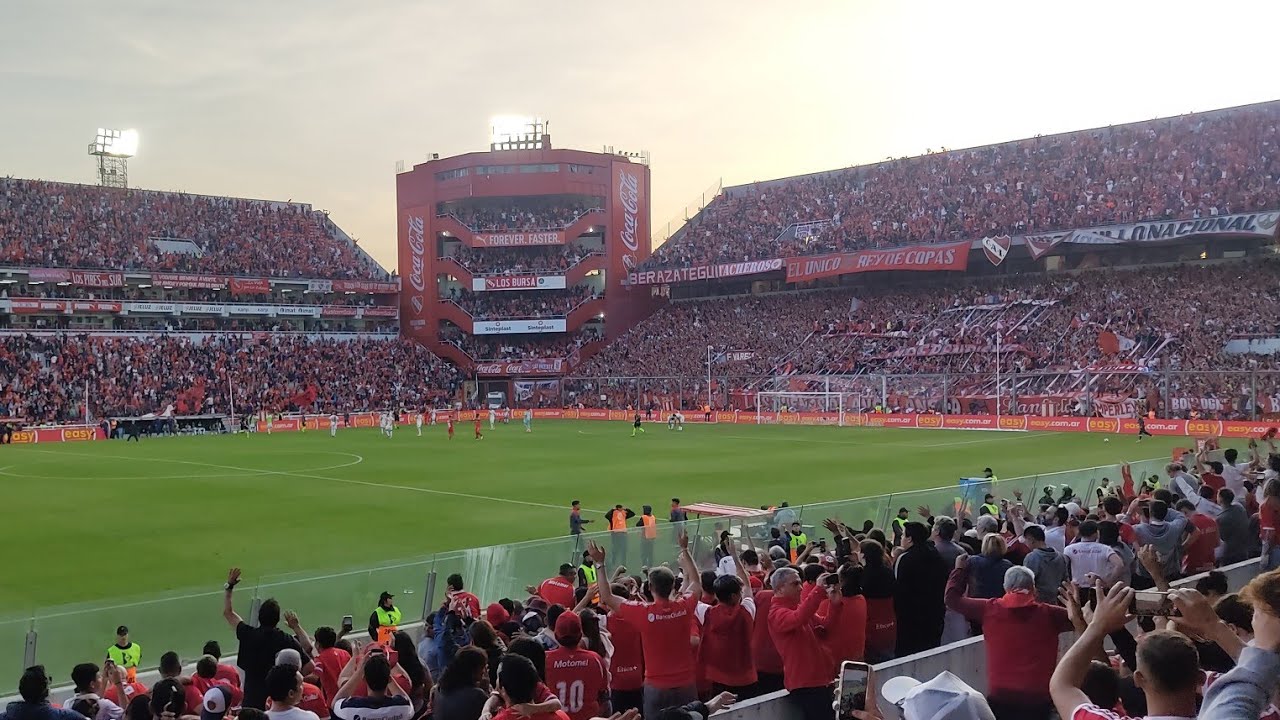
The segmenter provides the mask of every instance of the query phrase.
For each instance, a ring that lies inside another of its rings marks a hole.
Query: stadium
[[[146,129],[98,128],[88,149],[97,181],[0,178],[0,471],[5,489],[5,581],[0,584],[0,688],[7,720],[221,718],[444,720],[667,720],[726,712],[746,720],[963,717],[999,718],[1280,717],[1280,557],[1275,524],[1280,518],[1280,100],[1030,136],[740,184],[716,183],[661,229],[653,222],[662,164],[644,150],[592,149],[534,116],[492,117],[488,147],[469,142],[383,175],[396,204],[379,212],[395,232],[377,248],[316,202],[145,188]]]

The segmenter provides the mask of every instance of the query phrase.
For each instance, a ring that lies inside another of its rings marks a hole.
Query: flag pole
[[[235,426],[235,421],[236,417],[235,408],[234,393],[229,373],[227,379],[229,398],[230,417],[233,429]]]
[[[85,386],[84,395],[84,421],[86,425],[90,425],[89,395],[89,383],[86,377],[84,388]]]
[[[996,390],[996,417],[997,421],[996,428],[1000,427],[1000,417],[1002,412],[1001,383],[1001,354],[1002,332],[1001,322],[997,322],[996,327],[996,379],[997,383]]]

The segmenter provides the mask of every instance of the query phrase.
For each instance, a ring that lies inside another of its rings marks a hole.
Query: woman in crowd
[[[487,657],[484,651],[476,647],[464,647],[459,650],[442,675],[432,695],[432,720],[478,720],[489,696],[490,676]]]

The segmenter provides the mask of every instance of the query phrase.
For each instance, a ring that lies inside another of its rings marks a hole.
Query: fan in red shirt
[[[238,670],[232,665],[221,663],[221,649],[219,641],[211,640],[206,643],[203,648],[202,653],[204,655],[212,656],[216,663],[215,679],[225,681],[239,689],[241,681]]]
[[[149,696],[150,690],[143,684],[135,680],[131,681],[126,681],[127,673],[125,668],[111,664],[103,666],[107,684],[102,697],[125,709],[134,698]]]
[[[460,574],[454,573],[447,578],[446,598],[443,604],[444,609],[455,613],[463,620],[481,618],[479,598],[473,594],[464,590],[463,578]]]
[[[333,628],[324,626],[316,629],[314,640],[318,652],[314,658],[314,672],[317,677],[325,698],[334,698],[340,686],[339,681],[340,674],[351,658],[351,653],[336,647],[337,635]]]
[[[524,715],[522,705],[532,704],[537,701],[537,692],[540,681],[537,670],[531,661],[521,655],[507,654],[501,662],[498,673],[498,691],[504,704],[505,708],[493,716],[493,720],[570,720],[569,716],[562,710]]]
[[[756,684],[757,676],[752,654],[751,643],[756,616],[756,609],[749,579],[742,564],[735,561],[736,576],[724,575],[713,579],[714,604],[699,603],[696,612],[701,625],[701,641],[699,647],[699,665],[703,668],[715,694],[726,691],[742,696]]]
[[[554,629],[554,636],[560,647],[545,654],[546,683],[557,695],[571,720],[588,720],[593,717],[610,715],[609,702],[609,678],[604,662],[597,653],[580,647],[583,633],[581,619],[574,612],[564,612],[557,618]]]
[[[202,697],[213,687],[219,685],[226,686],[232,697],[233,701],[232,707],[238,706],[242,703],[243,695],[237,684],[232,683],[224,677],[219,677],[219,669],[225,667],[218,664],[216,658],[211,655],[205,655],[197,662],[196,671],[190,676],[190,687]],[[238,673],[235,680],[239,680]]]
[[[642,640],[638,629],[633,624],[616,615],[609,615],[607,625],[613,645],[613,652],[609,659],[611,708],[615,712],[623,712],[633,709],[640,709],[643,704],[643,692],[644,670]],[[615,597],[622,597],[626,587],[619,585],[613,587]]]
[[[557,576],[545,580],[536,588],[529,586],[525,588],[530,594],[543,598],[550,605],[559,605],[566,608],[572,608],[576,605],[575,592],[575,587],[577,572],[571,564],[565,563],[560,565]]]
[[[831,716],[833,697],[830,684],[834,678],[833,661],[825,646],[819,642],[816,632],[816,613],[824,598],[830,602],[835,612],[842,601],[838,586],[827,581],[831,575],[822,575],[807,594],[802,594],[801,578],[793,568],[785,567],[774,571],[772,583],[775,593],[768,617],[770,632],[784,664],[784,684],[788,692],[787,699],[805,720],[825,720]]]
[[[751,695],[756,696],[783,689],[783,664],[770,632],[767,620],[774,596],[773,590],[764,590],[752,596],[756,606],[756,616],[758,620],[753,625],[751,645],[753,662],[757,672],[757,683]]]
[[[1182,572],[1187,576],[1209,571],[1215,568],[1215,553],[1220,539],[1217,521],[1213,517],[1195,510],[1195,506],[1188,500],[1179,500],[1175,507],[1186,516],[1191,524],[1199,531],[1187,546],[1183,547]]]
[[[1224,468],[1221,462],[1215,461],[1210,461],[1204,464],[1209,468],[1201,473],[1200,478],[1202,483],[1212,488],[1215,493],[1226,486],[1225,479],[1223,475]]]
[[[694,645],[691,641],[695,628],[695,611],[701,590],[699,574],[688,550],[688,536],[682,532],[678,535],[681,551],[679,562],[686,584],[677,592],[675,575],[666,567],[656,567],[649,572],[649,584],[655,602],[624,601],[613,594],[607,579],[609,575],[604,564],[605,550],[592,541],[587,550],[597,567],[597,583],[600,603],[640,631],[644,661],[643,717],[656,718],[660,709],[692,703],[697,697]]]

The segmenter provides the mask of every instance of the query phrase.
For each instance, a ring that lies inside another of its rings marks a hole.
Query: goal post
[[[785,422],[785,417],[789,415],[811,414],[820,414],[832,416],[833,424],[844,426],[845,422],[844,392],[810,392],[762,391],[756,394],[756,420],[758,424]]]

